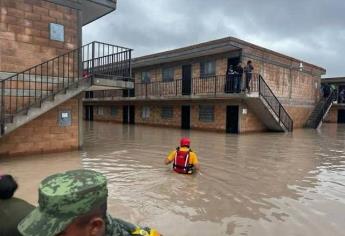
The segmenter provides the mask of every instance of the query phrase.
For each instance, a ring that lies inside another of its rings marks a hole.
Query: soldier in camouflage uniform
[[[107,199],[108,194],[106,178],[101,174],[97,172],[88,170],[75,170],[50,176],[41,182],[39,189],[39,206],[28,215],[18,226],[20,233],[25,236],[129,236],[133,235],[154,236],[161,236],[157,231],[149,228],[141,228],[137,226],[118,219],[113,218],[106,213]]]

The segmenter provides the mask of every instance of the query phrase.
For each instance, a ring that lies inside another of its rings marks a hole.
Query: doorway
[[[190,128],[190,106],[182,106],[181,109],[181,128],[184,129],[189,130]]]
[[[234,70],[236,66],[237,66],[240,61],[240,57],[231,57],[233,58],[228,58],[227,72],[228,71],[230,67],[231,68]]]
[[[238,134],[239,132],[239,106],[227,106],[226,119],[226,131],[227,133]]]
[[[135,106],[131,105],[125,105],[127,106],[123,106],[123,124],[135,124]]]
[[[191,95],[192,83],[192,66],[190,65],[185,65],[183,66],[182,67],[182,95]]]
[[[88,121],[93,121],[93,106],[85,106],[85,120]]]
[[[345,110],[343,109],[339,109],[338,112],[338,123],[340,123],[344,124],[345,122]]]

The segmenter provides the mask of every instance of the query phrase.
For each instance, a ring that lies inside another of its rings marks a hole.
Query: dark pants
[[[234,78],[234,92],[238,93],[241,92],[241,83],[242,75],[240,74],[236,74]]]
[[[231,74],[227,75],[224,91],[226,93],[232,93],[234,92],[235,76],[234,74]]]
[[[252,78],[252,73],[246,73],[246,88],[249,92],[250,90],[250,82]]]

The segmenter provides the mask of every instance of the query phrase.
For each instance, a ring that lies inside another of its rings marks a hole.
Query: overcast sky
[[[345,0],[219,0],[118,0],[118,7],[116,11],[84,27],[83,32],[84,43],[96,40],[133,48],[135,56],[139,56],[207,41],[229,36],[233,36],[317,65],[327,69],[327,76],[345,76],[345,62],[343,58],[345,53]]]

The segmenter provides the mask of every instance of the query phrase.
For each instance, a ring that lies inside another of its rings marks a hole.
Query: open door
[[[125,105],[127,106],[123,106],[123,124],[135,124],[135,106],[131,105],[132,106]]]
[[[84,110],[85,114],[85,120],[88,121],[93,121],[93,106],[85,106],[85,112]]]
[[[181,109],[181,128],[184,129],[189,130],[190,128],[190,106],[182,106]]]
[[[227,133],[238,134],[239,132],[239,106],[227,106],[226,127],[226,131]]]
[[[191,95],[192,87],[192,66],[190,65],[185,65],[183,66],[182,67],[182,95]]]
[[[341,124],[345,123],[345,110],[341,109],[339,109],[338,112],[338,123],[343,123]]]

